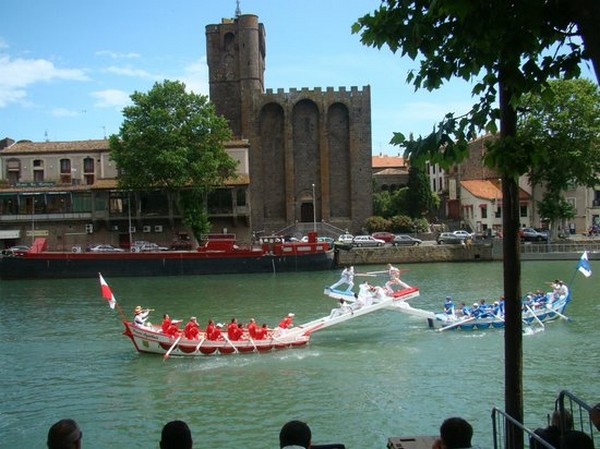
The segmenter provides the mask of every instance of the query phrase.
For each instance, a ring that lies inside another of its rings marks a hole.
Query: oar
[[[466,323],[474,320],[478,318],[476,317],[471,317],[467,319],[459,321],[458,322],[448,326],[443,327],[437,330],[439,332],[440,332],[462,325]]]
[[[554,309],[550,306],[546,304],[545,307],[552,312],[556,314],[561,318],[567,321],[571,321],[571,319]]]
[[[528,304],[526,304],[526,308],[531,314],[534,318],[540,325],[543,328],[545,328],[545,326],[543,323],[531,308]]]
[[[181,338],[181,336],[179,336],[172,345],[167,352],[163,355],[163,359],[167,359],[170,355],[179,342]]]
[[[197,352],[198,351],[205,340],[205,337],[202,337],[202,338],[196,347],[194,352]]]
[[[235,353],[239,353],[238,349],[236,347],[231,341],[224,333],[223,335],[224,339],[232,346],[235,352]]]
[[[248,337],[249,340],[253,346],[255,351],[258,353],[259,352],[257,347],[254,341],[251,337]]]

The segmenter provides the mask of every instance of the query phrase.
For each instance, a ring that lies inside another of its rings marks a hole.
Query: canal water
[[[0,281],[0,377],[0,448],[44,448],[48,427],[62,417],[77,419],[84,432],[84,448],[157,448],[162,426],[172,419],[183,419],[191,426],[196,447],[242,447],[258,449],[278,447],[279,427],[290,419],[306,420],[312,429],[314,443],[342,442],[349,448],[385,448],[389,437],[436,434],[444,417],[462,415],[474,425],[476,444],[492,447],[491,407],[504,408],[504,343],[502,330],[436,332],[427,328],[424,320],[390,311],[381,311],[315,333],[308,347],[270,353],[170,359],[136,353],[123,333],[119,317],[101,297],[97,278],[76,280]],[[163,312],[184,320],[195,314],[201,323],[210,318],[227,323],[233,316],[244,322],[251,318],[274,326],[282,316],[294,311],[297,324],[328,314],[335,301],[323,295],[323,287],[337,280],[337,271],[285,274],[107,279],[120,305],[129,315],[137,304],[156,309],[151,318],[158,323]],[[524,373],[525,425],[534,428],[543,425],[560,390],[567,389],[590,403],[600,402],[600,296],[600,266],[590,279],[576,273],[572,289],[574,299],[566,311],[572,320],[547,323],[545,331],[524,334]],[[424,264],[409,265],[402,278],[421,289],[421,297],[411,300],[413,306],[431,310],[440,309],[446,294],[470,303],[485,297],[491,302],[501,294],[502,264],[497,262],[478,263]],[[523,262],[523,290],[544,288],[545,283],[559,277],[568,282],[575,273],[575,261]],[[357,271],[382,270],[383,266],[360,267]]]

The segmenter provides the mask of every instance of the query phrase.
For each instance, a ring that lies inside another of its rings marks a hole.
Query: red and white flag
[[[111,309],[114,309],[116,304],[116,300],[110,288],[103,277],[101,273],[99,273],[99,277],[101,288],[102,297],[107,300]]]

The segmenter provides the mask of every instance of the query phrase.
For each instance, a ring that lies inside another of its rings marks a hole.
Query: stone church
[[[223,19],[221,23],[206,26],[207,59],[209,70],[210,98],[217,112],[229,120],[234,140],[248,142],[249,173],[248,202],[251,208],[249,226],[255,231],[294,233],[304,234],[315,226],[320,233],[334,235],[339,230],[359,231],[372,211],[371,124],[370,87],[312,88],[265,89],[264,82],[266,47],[265,28],[256,15],[238,14],[234,19]]]

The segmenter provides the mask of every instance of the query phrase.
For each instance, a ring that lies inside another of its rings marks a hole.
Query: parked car
[[[535,229],[536,228],[524,228],[519,231],[519,233],[521,240],[526,241],[536,241],[534,242],[547,241],[548,239],[548,235],[547,231]]]
[[[473,235],[470,233],[464,230],[459,230],[451,232],[463,240],[469,239],[473,239]]]
[[[353,242],[354,236],[351,234],[349,234],[345,233],[347,234],[342,234],[338,237],[337,241],[341,243],[352,244]]]
[[[335,242],[333,238],[324,236],[320,236],[316,238],[318,242],[326,243],[330,249],[334,247],[334,244]]]
[[[370,235],[360,235],[354,237],[353,242],[352,241],[353,246],[362,247],[380,247],[385,245],[385,241],[377,239]]]
[[[457,235],[452,232],[443,232],[441,233],[440,233],[436,240],[438,244],[459,244],[463,243],[465,239]]]
[[[1,251],[2,255],[7,256],[23,256],[29,251],[30,247],[26,245],[16,245],[3,250]]]
[[[167,247],[161,246],[155,243],[148,242],[144,242],[144,243],[140,245],[136,244],[132,246],[131,251],[134,252],[152,252],[167,251],[168,249]]]
[[[406,234],[398,234],[400,235],[395,235],[393,240],[392,241],[393,246],[416,246],[421,244],[422,240],[418,239]]]
[[[382,240],[387,243],[391,243],[393,240],[395,236],[394,234],[389,232],[382,231],[380,232],[375,232],[371,234],[374,238]]]
[[[121,248],[115,247],[111,245],[107,244],[100,244],[90,247],[89,250],[91,252],[123,252],[125,251]]]
[[[18,255],[23,255],[29,251],[30,249],[30,247],[26,245],[15,245],[9,248],[9,249],[13,254]]]

